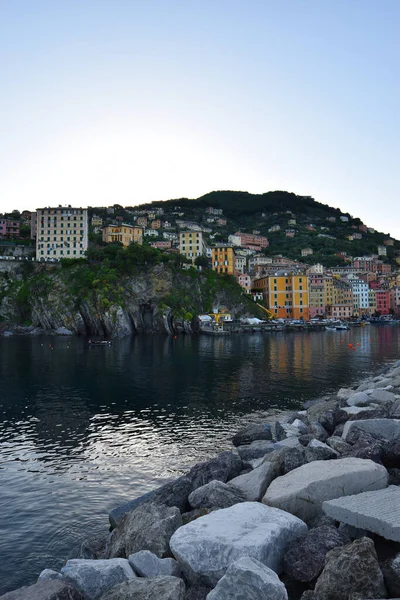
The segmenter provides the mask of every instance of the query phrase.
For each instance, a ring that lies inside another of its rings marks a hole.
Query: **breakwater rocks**
[[[250,426],[233,437],[233,450],[225,452],[210,461],[195,465],[187,474],[143,496],[116,508],[110,515],[111,533],[83,545],[77,558],[69,559],[60,572],[44,570],[35,584],[3,595],[0,600],[296,600],[360,600],[368,598],[395,598],[400,596],[400,360],[375,377],[370,377],[355,388],[341,389],[333,396],[307,403],[302,410],[281,421]]]

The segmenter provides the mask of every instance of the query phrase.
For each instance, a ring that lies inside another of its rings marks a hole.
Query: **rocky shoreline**
[[[341,389],[331,397],[305,403],[304,409],[271,424],[264,422],[250,426],[236,434],[232,440],[234,448],[209,461],[197,464],[186,474],[153,491],[116,508],[110,514],[111,532],[100,539],[83,544],[78,557],[68,560],[60,572],[44,569],[36,584],[6,593],[0,600],[295,600],[356,600],[400,597],[400,365],[399,361],[353,388]]]

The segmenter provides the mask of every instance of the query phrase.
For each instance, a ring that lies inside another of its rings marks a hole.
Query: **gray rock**
[[[373,402],[379,403],[386,402],[393,402],[397,399],[396,398],[395,394],[389,391],[381,389],[374,389],[370,395],[370,401]]]
[[[383,465],[387,468],[400,468],[400,439],[397,439],[384,443],[381,448],[381,460]]]
[[[202,516],[209,514],[215,510],[219,510],[215,507],[209,508],[202,507],[204,508],[197,508],[190,511],[182,514],[182,524],[184,525]]]
[[[234,446],[238,446],[247,445],[256,440],[272,440],[272,435],[271,426],[267,423],[262,423],[264,424],[251,425],[240,431],[232,438],[232,442]]]
[[[298,468],[305,463],[305,458],[304,451],[297,448],[292,448],[284,455],[284,467],[283,469],[284,473],[288,473],[293,470]]]
[[[391,406],[389,412],[390,419],[391,418],[396,419],[400,419],[400,400],[397,399]]]
[[[26,586],[7,593],[1,596],[0,600],[85,600],[79,591],[65,581],[57,580],[42,580],[31,586]]]
[[[139,578],[122,583],[105,593],[100,600],[185,600],[185,585],[182,579],[176,577],[166,576],[164,577]]]
[[[353,405],[351,406],[347,406],[342,408],[341,411],[343,412],[349,417],[360,414],[365,415],[369,412],[374,412],[375,408],[372,406],[361,406]]]
[[[388,468],[389,477],[388,484],[389,485],[395,485],[399,486],[400,484],[400,469],[398,468]]]
[[[338,521],[373,532],[387,539],[400,542],[400,488],[396,486],[389,486],[388,488],[375,491],[371,491],[341,498],[334,499],[323,502],[323,509],[324,513]]]
[[[199,463],[191,469],[187,476],[192,483],[192,488],[193,490],[214,480],[219,480],[225,482],[239,475],[243,468],[243,465],[242,461],[237,454],[228,451],[218,455],[215,459],[205,462]]]
[[[45,569],[39,574],[38,579],[38,581],[43,580],[63,580],[63,578],[62,574],[54,570],[50,569]]]
[[[336,521],[335,521],[326,515],[324,514],[320,514],[316,517],[308,524],[309,530],[314,529],[320,527],[336,527]]]
[[[283,440],[287,437],[286,432],[281,422],[279,421],[275,421],[272,426],[272,428],[273,436],[274,440],[279,441]]]
[[[76,559],[68,560],[66,565],[60,570],[65,579],[84,595],[88,600],[95,600],[101,597],[103,593],[119,583],[123,582],[136,577],[131,567],[126,559],[117,558],[109,560],[92,560]]]
[[[211,589],[209,586],[194,586],[187,588],[187,589],[185,597],[185,600],[206,600],[206,598]]]
[[[240,456],[243,461],[248,461],[263,457],[268,453],[275,450],[275,443],[265,440],[257,440],[246,446],[239,446],[237,449]]]
[[[286,511],[299,517],[307,523],[322,512],[322,501],[371,490],[377,490],[387,486],[388,475],[386,469],[382,466],[368,460],[353,458],[343,458],[330,461],[314,461],[272,481],[262,501],[266,504]]]
[[[318,600],[349,600],[353,594],[358,594],[360,598],[386,598],[386,591],[382,574],[379,566],[373,542],[368,538],[363,538],[343,547],[332,549],[327,555],[324,569],[315,586],[315,595]]]
[[[342,454],[351,450],[351,445],[344,441],[341,437],[336,436],[332,436],[326,440],[328,445],[339,453]]]
[[[326,430],[325,429],[319,422],[314,421],[310,423],[310,428],[312,433],[314,437],[315,438],[323,442],[325,442],[329,436]]]
[[[158,557],[163,558],[170,556],[169,541],[171,536],[182,523],[182,517],[177,507],[168,507],[163,505],[143,504],[126,515],[118,527],[112,533],[109,545],[109,557],[125,557],[138,551],[143,550],[148,550],[156,554]]]
[[[368,459],[373,461],[377,463],[377,464],[381,464],[381,459],[382,449],[380,443],[376,441],[366,442],[365,438],[361,437],[351,448],[351,449],[343,454],[342,457],[352,457],[362,459]]]
[[[302,448],[297,436],[292,436],[285,439],[275,443],[274,446],[273,450],[274,450],[285,447],[290,448],[297,448],[301,450]]]
[[[306,583],[311,582],[319,576],[323,569],[327,552],[338,546],[342,546],[350,540],[337,529],[332,527],[322,526],[311,530],[304,536],[302,536],[291,542],[290,546],[284,554],[283,563],[284,572],[294,580]]]
[[[243,557],[232,563],[228,568],[225,574],[219,581],[214,589],[207,595],[207,600],[266,600],[287,600],[287,595],[286,588],[280,580],[276,573],[254,558],[247,557]]]
[[[101,559],[105,558],[107,541],[108,536],[102,536],[90,538],[81,543],[78,554],[78,556],[73,556],[73,558],[94,559]]]
[[[55,330],[55,334],[57,335],[64,336],[70,336],[74,335],[72,331],[64,327],[60,327]]]
[[[310,442],[308,446],[305,450],[305,462],[310,462],[318,460],[330,460],[338,458],[338,452],[326,444],[318,440],[315,439]]]
[[[383,564],[382,569],[384,579],[386,586],[391,598],[400,596],[400,554],[397,554],[396,556],[390,559]]]
[[[340,388],[338,392],[337,393],[337,398],[340,400],[347,401],[348,399],[349,398],[355,394],[354,389],[350,388]]]
[[[298,430],[298,434],[303,435],[308,433],[309,432],[309,428],[308,427],[303,421],[299,419],[295,419],[292,423],[291,425]]]
[[[314,434],[310,433],[312,434],[307,434],[299,436],[298,441],[299,439],[300,444],[305,447],[306,446],[307,446],[312,439],[316,439],[315,438]]]
[[[172,558],[167,558],[161,559],[151,552],[146,550],[142,550],[129,556],[128,559],[129,563],[136,574],[142,577],[170,576],[179,577],[181,576],[181,570],[179,564]]]
[[[3,332],[3,337],[11,337],[15,334],[11,331],[6,330],[6,331]]]
[[[364,392],[358,392],[348,398],[347,401],[347,405],[350,406],[367,406],[370,404],[371,400],[369,396]]]
[[[231,485],[216,480],[198,488],[189,495],[189,504],[194,508],[210,508],[214,507],[221,508],[227,508],[237,503],[246,501],[246,498],[243,492]]]
[[[272,480],[280,474],[280,469],[271,462],[265,462],[248,473],[240,475],[232,480],[228,483],[229,486],[233,485],[237,490],[238,488],[248,501],[259,501],[265,493],[268,486]]]
[[[340,523],[339,528],[338,528],[341,533],[347,537],[351,541],[365,537],[371,537],[371,534],[364,529],[361,529],[344,523]]]
[[[236,560],[245,556],[255,558],[278,573],[284,548],[294,539],[308,530],[302,521],[283,511],[267,507],[259,503],[245,502],[226,509],[219,510],[179,528],[171,538],[170,546],[190,584],[203,584],[214,586],[225,573],[227,568]]]
[[[342,438],[347,442],[349,435],[354,427],[364,432],[372,434],[374,436],[380,436],[389,441],[397,439],[400,437],[400,420],[394,419],[369,419],[371,420],[359,421],[348,421],[344,426]]]
[[[283,474],[284,464],[284,458],[286,454],[291,448],[285,446],[276,448],[273,452],[269,453],[263,457],[261,464],[271,463],[275,474],[276,472],[276,476]]]
[[[188,496],[192,490],[192,481],[187,477],[183,476],[137,498],[118,506],[110,512],[109,517],[110,523],[112,528],[116,528],[128,513],[142,505],[151,503],[158,504],[163,504],[170,507],[175,506],[183,513],[188,507]]]

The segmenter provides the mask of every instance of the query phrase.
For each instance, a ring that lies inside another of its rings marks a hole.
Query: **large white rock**
[[[95,600],[99,598],[108,590],[116,585],[136,577],[127,559],[116,558],[105,560],[95,560],[73,559],[67,561],[66,566],[60,570],[65,579],[69,582],[89,600]]]
[[[338,392],[337,393],[337,398],[340,400],[346,400],[352,396],[355,392],[355,390],[351,388],[340,388]]]
[[[231,564],[224,575],[220,580],[217,585],[207,596],[206,600],[283,600],[287,600],[287,594],[285,586],[280,580],[276,573],[255,559],[247,557],[243,557]]]
[[[265,462],[250,472],[239,476],[231,480],[227,485],[232,485],[239,489],[244,495],[248,501],[257,501],[261,499],[271,481],[277,476],[277,466],[270,462]]]
[[[355,406],[368,405],[371,401],[369,396],[363,391],[356,393],[348,398],[346,402],[348,406]]]
[[[129,563],[137,575],[141,577],[148,577],[169,576],[180,577],[181,573],[181,570],[178,563],[172,558],[167,558],[161,559],[151,552],[147,550],[142,550],[129,556],[128,559]]]
[[[247,556],[256,559],[276,572],[280,572],[282,556],[285,548],[293,539],[307,532],[307,526],[299,519],[281,510],[265,506],[256,502],[244,502],[228,508],[219,510],[197,519],[179,528],[171,537],[170,546],[173,553],[189,581],[194,584],[201,583],[214,587],[230,565],[239,558]]]
[[[307,523],[322,512],[322,505],[323,501],[366,491],[381,489],[387,486],[388,474],[384,467],[368,460],[353,457],[333,460],[315,461],[304,465],[274,480],[270,485],[262,501],[267,505],[279,508],[299,517]]]
[[[400,419],[387,419],[384,418],[380,419],[373,419],[354,421],[348,421],[345,423],[342,435],[344,441],[353,427],[374,435],[378,435],[381,436],[389,441],[397,439],[400,435]]]
[[[336,520],[377,534],[387,539],[400,542],[400,488],[397,486],[390,486],[385,489],[376,491],[372,491],[323,502],[323,511],[330,517]]]
[[[394,393],[390,391],[388,391],[384,389],[374,389],[370,395],[371,396],[369,396],[372,402],[382,403],[383,402],[392,402],[396,400],[396,397]]]
[[[354,415],[363,412],[373,411],[377,408],[374,406],[359,406],[353,405],[355,406],[347,406],[340,409],[350,415]]]

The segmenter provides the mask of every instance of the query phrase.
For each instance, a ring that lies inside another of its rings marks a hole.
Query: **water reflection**
[[[167,478],[183,471],[192,464],[228,447],[228,437],[243,423],[276,410],[296,407],[304,400],[332,391],[359,378],[385,361],[398,359],[400,347],[399,327],[384,326],[332,333],[309,333],[190,338],[148,337],[121,340],[106,348],[90,348],[83,339],[27,338],[0,339],[0,554],[7,559],[0,564],[0,593],[34,580],[41,568],[48,566],[59,568],[84,530],[96,532],[106,528],[108,510],[118,503],[147,490]],[[29,566],[20,574],[11,567],[22,558]],[[359,344],[353,352],[348,343]]]

